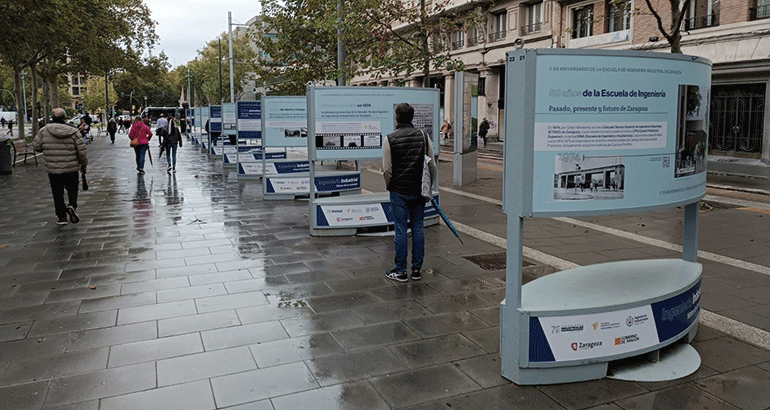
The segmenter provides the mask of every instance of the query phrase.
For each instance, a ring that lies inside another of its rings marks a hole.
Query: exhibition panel
[[[698,231],[698,201],[705,195],[706,173],[707,119],[712,62],[695,56],[627,51],[541,49],[519,50],[507,53],[506,82],[506,125],[503,209],[508,216],[506,297],[501,304],[501,352],[503,376],[519,384],[553,384],[606,377],[609,361],[647,354],[658,355],[662,348],[680,341],[689,342],[697,335],[702,267],[697,261]],[[682,260],[620,261],[571,269],[537,279],[522,287],[523,224],[525,218],[573,215],[603,215],[669,208],[684,205]]]
[[[395,129],[394,107],[404,101],[416,109],[413,121],[415,128],[423,130],[433,145],[434,161],[440,151],[438,135],[439,125],[439,90],[426,88],[376,87],[318,87],[310,86],[307,93],[308,133],[307,141],[310,178],[315,179],[317,162],[326,160],[347,161],[382,158],[383,139]],[[387,227],[392,225],[380,210],[390,207],[386,192],[383,198],[358,195],[347,195],[334,200],[317,198],[315,187],[310,185],[310,235],[354,235],[359,228]],[[346,216],[346,222],[356,221],[354,226],[341,226],[324,222],[324,214],[338,208],[345,210],[347,205],[355,205],[348,209],[358,211],[369,211],[369,215]],[[430,217],[426,214],[426,225],[437,222],[437,213]],[[437,177],[433,192],[438,193]]]

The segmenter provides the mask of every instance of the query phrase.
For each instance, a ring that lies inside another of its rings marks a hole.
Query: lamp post
[[[234,66],[233,49],[233,45],[232,26],[248,27],[247,24],[232,23],[232,13],[228,11],[228,30],[229,52],[229,63],[230,85],[230,102],[233,103],[235,102],[234,88],[234,71],[233,64]]]

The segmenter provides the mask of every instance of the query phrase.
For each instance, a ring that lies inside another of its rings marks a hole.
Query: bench
[[[13,141],[14,154],[13,165],[15,168],[16,160],[17,156],[24,155],[24,163],[26,163],[27,155],[32,155],[35,160],[36,166],[38,165],[36,154],[32,148],[32,147],[28,146],[25,140],[21,139]]]

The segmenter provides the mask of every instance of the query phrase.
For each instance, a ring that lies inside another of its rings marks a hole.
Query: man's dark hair
[[[407,103],[401,103],[396,106],[394,111],[395,113],[395,117],[397,124],[411,124],[414,116],[414,108]]]
[[[64,109],[58,108],[54,108],[52,111],[51,121],[54,123],[65,124],[66,118],[66,112]]]

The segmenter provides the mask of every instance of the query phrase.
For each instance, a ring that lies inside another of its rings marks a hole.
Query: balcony
[[[540,32],[542,27],[542,22],[538,22],[533,24],[527,25],[522,27],[522,35],[526,35],[538,33]]]
[[[714,27],[719,25],[719,13],[710,14],[710,15],[684,19],[684,30],[686,31],[710,27]]]
[[[484,39],[483,36],[473,36],[468,38],[468,47],[472,47],[478,45],[482,43]]]
[[[501,31],[495,32],[489,34],[489,38],[490,42],[494,42],[499,41],[505,38],[506,34],[505,30]]]
[[[457,41],[453,41],[451,44],[452,51],[453,50],[457,50],[463,47],[464,45],[464,40],[459,40]]]
[[[757,20],[761,19],[770,18],[770,5],[759,6],[750,8],[750,20]]]

